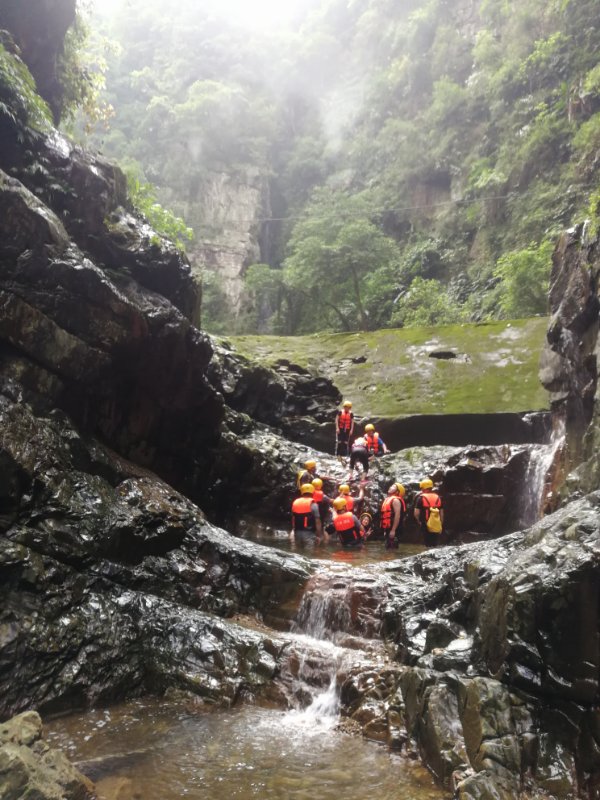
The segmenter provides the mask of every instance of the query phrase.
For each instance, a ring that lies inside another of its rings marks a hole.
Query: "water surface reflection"
[[[317,546],[312,542],[303,547],[289,539],[289,531],[278,525],[251,518],[245,518],[237,521],[232,533],[237,536],[254,542],[286,551],[296,552],[308,557],[326,560],[343,561],[361,566],[374,563],[408,557],[424,551],[426,547],[416,544],[406,544],[400,543],[398,549],[386,550],[382,541],[372,540],[367,542],[362,548],[342,548],[336,536],[331,536],[328,542]]]

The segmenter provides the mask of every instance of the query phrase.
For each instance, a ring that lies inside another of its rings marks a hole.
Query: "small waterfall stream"
[[[551,441],[545,445],[536,445],[531,447],[524,495],[522,503],[521,522],[522,528],[526,528],[535,523],[544,513],[544,506],[548,497],[549,486],[552,482],[552,474],[557,457],[565,441],[565,427],[562,420],[553,431]]]

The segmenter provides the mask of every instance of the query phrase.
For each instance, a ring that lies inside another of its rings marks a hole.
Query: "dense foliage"
[[[596,0],[340,0],[321,0],[296,33],[251,34],[208,13],[207,1],[182,0],[175,8],[159,0],[129,0],[103,29],[120,47],[109,59],[108,100],[118,111],[110,132],[96,139],[107,153],[138,164],[145,179],[157,185],[161,202],[166,202],[195,229],[196,239],[219,238],[219,230],[209,230],[198,210],[204,180],[209,173],[261,174],[269,188],[270,212],[259,233],[262,264],[247,270],[247,284],[255,299],[253,313],[244,317],[245,328],[286,332],[423,324],[544,313],[552,243],[558,231],[585,213],[590,195],[597,189],[596,166],[600,145],[599,13]],[[210,281],[203,323],[226,331],[234,324],[217,281]]]

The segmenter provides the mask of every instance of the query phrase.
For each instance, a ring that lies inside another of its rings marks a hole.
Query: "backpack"
[[[428,510],[428,513],[426,523],[427,532],[439,534],[443,532],[442,523],[440,513],[441,500],[436,496],[436,505],[432,505],[428,496],[424,494],[422,495],[423,503],[423,507]]]
[[[429,516],[426,522],[426,525],[428,532],[439,534],[442,532],[442,525],[440,515],[440,511],[438,507],[434,507],[429,509]]]

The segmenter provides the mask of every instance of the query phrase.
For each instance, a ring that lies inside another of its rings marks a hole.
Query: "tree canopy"
[[[583,215],[597,184],[595,166],[600,144],[600,69],[598,65],[598,12],[596,0],[480,0],[474,3],[449,3],[445,0],[317,0],[296,28],[267,34],[247,31],[214,15],[207,0],[181,2],[174,10],[162,0],[130,0],[102,25],[102,34],[117,44],[107,57],[106,102],[117,111],[109,133],[99,129],[94,139],[108,154],[137,165],[141,176],[155,185],[159,202],[168,201],[179,216],[192,215],[197,241],[210,235],[193,213],[203,175],[218,170],[231,174],[251,168],[265,177],[271,216],[256,234],[261,246],[260,267],[247,269],[247,284],[254,297],[254,313],[245,317],[245,326],[289,332],[415,324],[424,320],[450,321],[545,313],[539,294],[549,274],[551,243],[559,230]],[[207,325],[227,329],[227,308],[215,281],[212,305],[220,319],[204,316]]]

